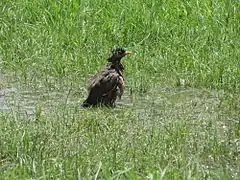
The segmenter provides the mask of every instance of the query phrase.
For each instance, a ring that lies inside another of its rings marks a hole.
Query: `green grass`
[[[240,3],[236,0],[212,1],[208,0],[198,1],[165,0],[159,1],[119,1],[75,1],[37,1],[21,0],[11,1],[1,0],[0,5],[0,104],[3,96],[5,105],[9,109],[0,111],[0,179],[238,179],[240,172],[240,107],[239,103],[240,77],[239,61],[240,57]],[[126,70],[126,90],[121,104],[115,109],[100,108],[83,110],[78,105],[84,100],[89,77],[105,63],[110,49],[117,44],[135,52],[122,60]]]

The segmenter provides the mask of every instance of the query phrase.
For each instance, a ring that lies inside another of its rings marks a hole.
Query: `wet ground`
[[[117,108],[133,108],[139,116],[139,118],[146,118],[143,114],[147,115],[154,113],[154,116],[159,116],[160,118],[172,116],[183,116],[195,119],[216,117],[219,112],[219,108],[221,103],[221,99],[223,92],[216,92],[186,87],[177,87],[173,88],[167,87],[162,87],[150,90],[144,93],[135,93],[131,94],[127,87],[121,101],[117,102]],[[0,79],[1,86],[0,91],[0,111],[12,111],[29,116],[34,115],[39,108],[41,109],[42,113],[47,114],[58,107],[63,106],[70,108],[78,108],[86,96],[87,94],[84,84],[80,85],[71,83],[71,79],[58,80],[60,79],[52,79],[48,82],[39,82],[34,84],[22,84],[17,81],[13,82],[10,76],[2,75],[1,74]]]

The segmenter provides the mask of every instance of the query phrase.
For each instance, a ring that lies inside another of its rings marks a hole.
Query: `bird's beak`
[[[129,50],[125,51],[125,53],[123,54],[127,55],[132,53],[132,51],[127,51]]]

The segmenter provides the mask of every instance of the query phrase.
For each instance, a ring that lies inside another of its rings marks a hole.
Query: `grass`
[[[5,105],[9,109],[0,111],[0,179],[238,179],[240,171],[239,161],[240,143],[240,108],[239,104],[240,76],[239,64],[240,52],[239,22],[240,16],[240,4],[237,0],[212,1],[208,0],[198,1],[124,1],[46,1],[32,1],[26,0],[4,1],[0,1],[0,88],[0,106],[3,96]],[[98,108],[85,110],[79,109],[79,105],[86,96],[86,87],[89,76],[105,63],[108,52],[115,43],[135,52],[123,60],[126,70],[126,90],[121,104],[115,109]]]

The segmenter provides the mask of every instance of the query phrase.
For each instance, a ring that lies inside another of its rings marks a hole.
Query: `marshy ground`
[[[20,1],[4,1],[0,2],[0,116],[0,179],[239,179],[240,167],[240,107],[239,102],[240,78],[239,59],[240,55],[239,32],[239,3],[235,1],[157,1],[118,1],[110,2],[76,1],[60,2],[18,0]],[[123,60],[126,78],[126,90],[121,101],[117,102],[117,108],[99,108],[81,109],[79,106],[86,97],[88,80],[106,61],[109,51],[114,44],[123,45],[134,52]]]

